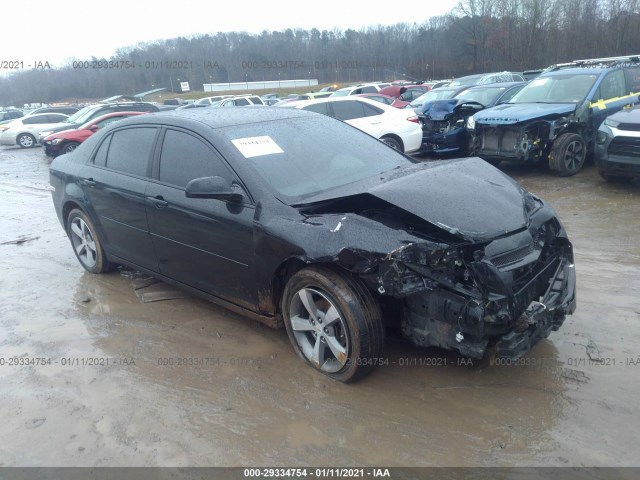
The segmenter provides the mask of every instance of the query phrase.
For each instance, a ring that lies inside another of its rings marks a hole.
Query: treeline
[[[429,18],[426,22],[354,29],[263,31],[260,35],[237,32],[196,35],[120,48],[110,59],[79,59],[62,68],[23,70],[0,78],[0,105],[107,97],[117,94],[131,94],[162,87],[177,89],[179,82],[189,81],[192,89],[201,90],[203,83],[210,83],[317,78],[320,83],[402,79],[440,79],[474,73],[506,70],[519,71],[576,59],[640,53],[640,0],[460,0],[456,8],[447,15]],[[422,10],[428,14],[428,5]]]

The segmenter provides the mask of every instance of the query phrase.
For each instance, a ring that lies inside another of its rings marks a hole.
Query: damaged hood
[[[517,183],[499,170],[479,158],[471,158],[444,162],[435,168],[428,169],[375,186],[369,190],[370,194],[413,214],[446,231],[467,240],[481,241],[496,237],[525,227],[528,223],[523,204],[523,190]]]
[[[448,99],[446,100],[440,100],[431,102],[427,102],[423,105],[421,114],[434,121],[446,120],[450,115],[468,107],[469,110],[475,112],[485,107],[476,102],[464,100],[465,99]]]
[[[476,124],[501,124],[505,125],[514,124],[527,121],[538,118],[552,119],[564,116],[575,112],[576,108],[576,104],[566,104],[524,103],[522,104],[506,104],[493,107],[477,113],[474,116]]]

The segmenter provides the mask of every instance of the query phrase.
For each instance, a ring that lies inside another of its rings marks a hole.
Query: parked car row
[[[625,108],[629,108],[640,103],[640,56],[581,60],[550,67],[525,86],[506,103],[486,109],[473,115],[466,124],[472,138],[472,153],[495,163],[505,160],[526,163],[547,163],[558,175],[565,176],[575,175],[583,166],[589,154],[604,155],[604,144],[617,156],[622,151],[639,154],[633,135],[615,135],[610,125],[615,125],[616,120],[611,120],[605,129],[599,130],[607,117]],[[618,145],[627,140],[606,141],[608,136],[628,137],[630,148],[618,151]]]
[[[640,174],[640,139],[639,114],[633,106],[640,104],[640,55],[633,56],[579,60],[525,73],[529,82],[511,80],[522,80],[522,75],[512,72],[473,75],[454,80],[447,86],[434,88],[414,100],[406,107],[418,114],[423,130],[422,152],[438,154],[453,153],[477,156],[495,165],[503,161],[546,164],[560,176],[570,176],[580,171],[589,156],[593,156],[604,179],[613,180]],[[507,78],[508,82],[495,82]],[[476,86],[464,87],[468,83]]]

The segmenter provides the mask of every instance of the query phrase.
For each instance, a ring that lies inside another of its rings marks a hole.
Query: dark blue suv
[[[640,83],[640,56],[577,61],[548,68],[543,74],[533,80],[507,103],[478,112],[467,121],[467,128],[472,135],[472,149],[476,155],[494,164],[504,160],[538,163],[548,162],[549,166],[561,176],[569,176],[578,172],[582,167],[588,154],[593,153],[597,129],[607,116],[622,109],[639,103]]]

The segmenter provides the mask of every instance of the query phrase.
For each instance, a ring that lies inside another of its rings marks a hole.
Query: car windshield
[[[334,92],[333,92],[332,96],[347,96],[352,90],[352,88],[344,88],[346,89],[341,89]]]
[[[481,75],[474,75],[463,77],[454,80],[449,84],[452,86],[461,86],[474,85],[480,82],[484,75],[480,74]]]
[[[477,102],[485,106],[492,104],[498,96],[502,94],[506,89],[506,87],[486,87],[482,88],[475,88],[467,89],[455,95],[454,98]]]
[[[304,199],[325,191],[363,180],[400,167],[413,164],[411,160],[377,140],[341,122],[319,115],[313,117],[289,119],[228,127],[219,130],[239,153],[243,161],[248,161],[258,173],[277,193],[288,204],[304,203]]]
[[[458,89],[439,88],[427,92],[417,98],[411,102],[409,106],[412,108],[421,106],[426,102],[447,99],[452,98],[455,93]]]
[[[86,122],[95,110],[97,106],[88,106],[83,108],[64,120],[65,123],[71,123],[80,125]]]
[[[543,77],[539,77],[533,80],[511,99],[510,103],[578,103],[584,99],[594,84],[598,76],[597,74],[559,74]]]

